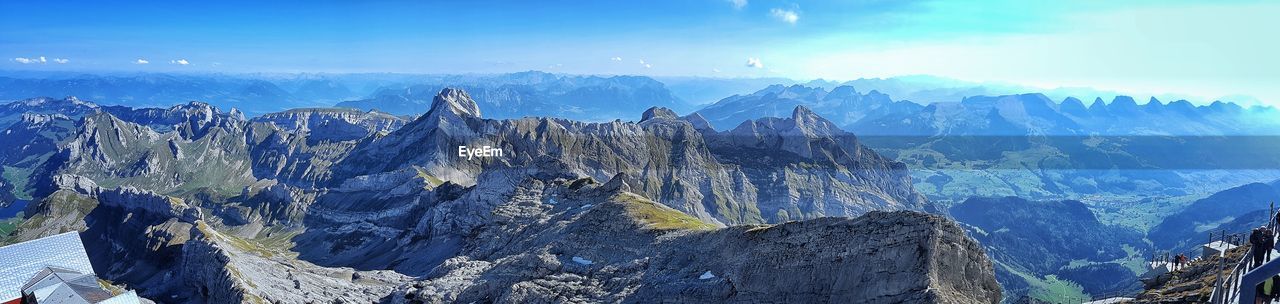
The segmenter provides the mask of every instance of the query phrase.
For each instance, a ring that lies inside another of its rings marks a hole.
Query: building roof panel
[[[78,233],[73,231],[29,241],[0,247],[0,302],[21,297],[21,287],[45,267],[55,267],[62,268],[85,274],[95,274]]]

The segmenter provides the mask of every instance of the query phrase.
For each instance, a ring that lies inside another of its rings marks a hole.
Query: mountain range
[[[1280,168],[1280,157],[1271,137],[1280,132],[1275,109],[1267,107],[1245,107],[1223,102],[1197,106],[1185,101],[1164,103],[1154,99],[1142,106],[1122,95],[1109,103],[1098,99],[1088,106],[1071,97],[1058,104],[1041,94],[967,97],[957,102],[939,102],[923,105],[894,99],[877,91],[862,93],[847,85],[828,90],[800,85],[774,85],[748,95],[733,95],[696,112],[718,129],[732,129],[742,116],[785,116],[781,109],[802,105],[823,116],[834,117],[836,124],[859,135],[865,145],[912,168],[916,186],[933,200],[958,202],[972,196],[1016,196],[1037,199],[1083,199],[1091,195],[1107,194],[1128,196],[1140,193],[1171,195],[1209,193],[1256,180],[1278,178],[1275,168]],[[1227,175],[1225,169],[1239,170]]]
[[[382,88],[373,93],[370,98],[340,102],[336,106],[369,110],[374,109],[400,115],[420,115],[428,110],[436,93],[446,87],[454,87],[466,90],[474,97],[481,110],[491,117],[500,118],[517,118],[529,116],[557,117],[576,120],[603,121],[626,117],[654,106],[682,109],[686,107],[684,102],[667,90],[663,83],[644,76],[573,76],[531,71],[489,76],[447,77],[429,82],[416,84],[401,88]]]
[[[957,101],[944,101],[921,104],[891,97],[876,90],[861,93],[853,86],[837,86],[830,90],[802,85],[772,85],[753,93],[728,97],[697,111],[719,129],[730,128],[739,121],[738,117],[777,117],[780,109],[802,105],[812,108],[819,114],[833,118],[842,127],[864,136],[895,135],[920,136],[954,135],[1071,136],[1093,135],[1112,136],[1138,136],[1189,135],[1216,136],[1239,135],[1276,135],[1280,126],[1273,118],[1280,113],[1272,107],[1256,106],[1246,108],[1234,103],[1217,101],[1207,105],[1195,105],[1185,100],[1166,103],[1154,98],[1141,105],[1129,96],[1118,96],[1109,102],[1097,98],[1086,106],[1081,100],[1071,97],[1055,102],[1043,94],[1035,93],[1012,95],[968,95]]]
[[[80,230],[97,274],[162,301],[248,302],[369,301],[397,303],[475,301],[493,302],[584,301],[768,302],[843,299],[885,303],[908,302],[999,303],[1001,291],[983,248],[950,219],[918,212],[939,210],[913,189],[905,166],[880,156],[807,107],[795,107],[788,118],[761,118],[732,131],[716,131],[698,115],[681,116],[660,106],[646,109],[638,121],[591,123],[558,118],[489,119],[466,91],[446,88],[434,96],[425,114],[409,119],[374,111],[304,108],[246,118],[241,112],[194,101],[166,108],[105,107],[75,98],[23,100],[10,109],[33,109],[7,127],[38,130],[14,135],[14,142],[53,142],[52,146],[20,152],[22,158],[44,160],[10,163],[26,170],[24,191],[33,198],[16,230],[4,237],[6,244],[71,230]],[[499,157],[466,159],[454,153],[459,145],[497,147],[505,152]]]
[[[79,98],[27,98],[0,105],[0,207],[24,209],[21,218],[0,221],[5,243],[80,229],[107,278],[158,299],[232,301],[324,299],[389,302],[540,301],[555,293],[587,302],[658,298],[674,301],[775,301],[774,294],[790,297],[871,298],[894,302],[950,297],[988,303],[993,296],[1056,300],[1133,290],[1142,257],[1150,253],[1195,247],[1207,231],[1247,229],[1265,221],[1266,184],[1241,185],[1280,178],[1271,109],[1221,102],[1198,106],[1185,101],[1136,103],[1132,98],[1054,101],[1044,94],[969,96],[966,90],[928,90],[900,80],[859,80],[873,91],[827,81],[780,85],[729,97],[700,109],[682,97],[708,80],[688,79],[674,86],[643,77],[579,76],[528,72],[496,75],[251,75],[295,96],[344,102],[336,108],[273,105],[253,114],[220,103],[172,102],[161,108],[102,104]],[[932,264],[967,265],[953,276],[922,280],[912,277],[878,295],[837,291],[830,281],[811,279],[805,269],[839,268],[845,281],[876,280],[867,271],[892,268],[906,276],[933,275]],[[503,156],[468,158],[457,154],[459,146],[501,149]],[[939,96],[957,101],[923,104],[881,92]],[[851,254],[875,259],[873,266],[850,266]],[[727,80],[706,92],[744,89]],[[813,286],[788,294],[775,286]],[[962,281],[975,293],[951,292]],[[366,99],[328,98],[349,94],[375,96]],[[794,259],[796,251],[821,260]],[[844,252],[806,246],[854,248]]]
[[[14,100],[40,96],[75,96],[112,105],[125,105],[135,107],[157,107],[170,105],[176,101],[204,100],[229,108],[234,107],[250,113],[259,114],[289,108],[316,105],[295,96],[269,81],[258,79],[223,76],[190,76],[159,74],[142,74],[144,75],[112,76],[86,75],[67,78],[22,78],[0,77],[0,100]]]

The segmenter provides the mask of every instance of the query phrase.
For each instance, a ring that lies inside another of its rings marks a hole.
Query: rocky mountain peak
[[[1089,114],[1087,108],[1081,100],[1077,98],[1073,97],[1066,97],[1059,105],[1059,107],[1063,113],[1079,116],[1085,116]]]
[[[812,132],[816,136],[828,136],[843,133],[834,123],[819,115],[807,107],[799,104],[793,111],[791,118],[797,128],[808,132]]]
[[[695,112],[686,116],[680,118],[681,119],[692,124],[695,129],[700,131],[704,131],[715,132],[714,128],[707,119],[700,114]]]
[[[237,108],[234,108],[234,107],[229,110],[228,115],[234,119],[239,120],[246,120],[246,115],[241,111]]]
[[[1149,106],[1156,106],[1163,105],[1163,103],[1155,97],[1151,97],[1146,105]]]
[[[807,107],[802,105],[797,105],[794,109],[792,113],[792,118],[798,122],[811,120],[814,118],[821,118],[815,113]]]
[[[651,107],[643,113],[642,117],[641,122],[656,118],[660,118],[675,119],[679,118],[677,114],[673,110],[663,107]]]
[[[1092,114],[1097,115],[1103,115],[1109,113],[1107,108],[1106,103],[1101,97],[1097,97],[1089,106],[1088,109]]]
[[[453,88],[443,88],[434,98],[431,107],[426,115],[429,116],[443,114],[439,111],[448,111],[460,117],[471,117],[478,118],[482,116],[478,104],[472,99],[470,95],[461,89]]]
[[[65,115],[59,114],[50,114],[28,113],[23,113],[21,116],[20,121],[22,124],[33,125],[31,126],[45,124],[58,119],[67,120],[71,119]]]
[[[184,113],[188,116],[211,117],[217,114],[221,114],[219,110],[208,103],[197,101],[191,101],[186,104],[176,105],[170,108],[170,111],[176,113]]]

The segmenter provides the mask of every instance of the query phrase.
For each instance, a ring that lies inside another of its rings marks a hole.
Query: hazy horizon
[[[535,70],[527,70],[503,72],[441,73],[389,72],[245,72],[193,70],[189,71],[118,71],[112,70],[90,71],[48,71],[0,69],[0,77],[48,79],[63,79],[86,76],[122,77],[156,75],[203,77],[257,78],[286,78],[368,76],[423,77],[458,76],[496,76],[529,72],[553,74],[559,76],[598,77],[634,76],[649,77],[659,81],[670,80],[751,81],[770,81],[768,85],[809,85],[815,82],[823,82],[829,91],[834,86],[852,85],[856,90],[865,92],[877,89],[858,87],[850,82],[869,80],[900,80],[924,82],[946,82],[931,87],[925,86],[914,89],[977,87],[983,87],[996,91],[987,96],[1035,93],[1044,94],[1058,104],[1068,97],[1077,98],[1089,103],[1095,98],[1101,98],[1109,104],[1116,96],[1127,96],[1135,98],[1142,104],[1153,97],[1165,103],[1184,99],[1198,105],[1207,105],[1217,101],[1230,102],[1245,106],[1278,106],[1247,95],[1233,95],[1214,97],[1193,96],[1176,92],[1159,92],[1153,93],[1114,91],[1088,87],[1041,87],[1005,82],[977,82],[931,75],[910,75],[886,77],[872,77],[849,79],[829,79],[823,78],[801,79],[779,76],[704,76],[700,75],[678,76],[656,76],[632,74],[584,74]],[[725,95],[712,100],[689,100],[694,104],[706,106],[730,95]],[[960,100],[910,100],[924,105],[936,102],[956,102]],[[409,84],[401,82],[387,82],[384,87],[393,88]],[[766,88],[762,86],[739,93],[746,94]],[[894,100],[909,100],[895,95]]]
[[[532,70],[585,75],[638,75],[658,77],[774,77],[843,80],[929,75],[973,82],[1010,84],[1042,88],[1081,87],[1139,95],[1179,94],[1204,99],[1246,95],[1271,105],[1280,104],[1280,57],[1280,41],[1271,29],[1280,28],[1280,3],[1261,1],[1076,1],[1057,3],[1010,1],[853,1],[696,0],[635,3],[533,3],[517,1],[415,1],[268,3],[235,1],[179,4],[157,1],[102,3],[84,1],[0,2],[0,70],[115,72],[335,73],[485,74]]]

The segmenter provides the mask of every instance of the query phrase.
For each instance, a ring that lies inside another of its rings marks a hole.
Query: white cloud
[[[646,68],[650,68],[653,66],[645,61],[646,60],[641,59],[640,58],[639,63]]]
[[[747,67],[758,68],[763,68],[764,66],[761,60],[757,58],[748,58],[746,65]]]
[[[735,9],[741,9],[747,6],[748,2],[748,0],[728,0],[732,5]]]
[[[791,24],[796,24],[799,17],[798,13],[794,10],[790,10],[778,8],[773,8],[770,12],[770,16],[777,20],[785,22]]]
[[[620,57],[616,57],[616,56],[611,58],[612,61],[621,61],[624,60]]]
[[[69,62],[69,59],[61,58],[55,58],[52,60],[56,63],[61,64],[65,64]]]
[[[716,73],[720,73],[721,71],[721,70],[717,68],[713,68],[712,71]]]
[[[135,62],[134,60],[134,64],[140,64],[138,65],[147,64],[151,63],[148,60],[139,58]]]
[[[185,59],[179,59],[175,60],[171,60],[170,63],[172,64],[185,65],[189,65],[190,63]]]
[[[30,58],[19,57],[11,59],[13,61],[22,64],[43,64],[48,62],[47,58],[43,56],[38,57]],[[56,63],[59,59],[55,59]],[[64,63],[63,61],[58,63]]]

